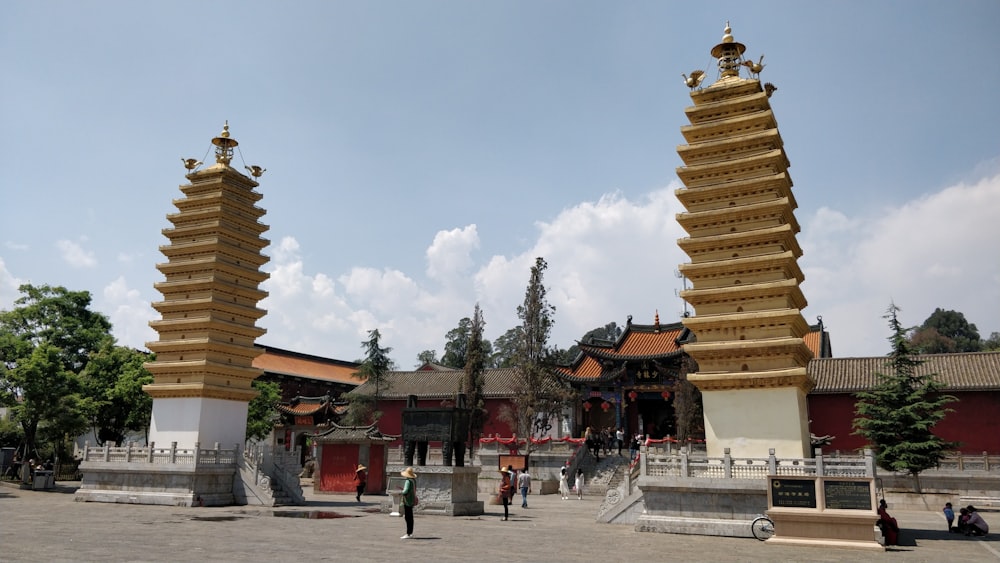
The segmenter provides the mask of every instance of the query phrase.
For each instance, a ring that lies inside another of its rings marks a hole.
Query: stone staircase
[[[628,464],[628,456],[620,457],[614,454],[601,458],[599,462],[588,452],[580,462],[579,467],[583,469],[585,477],[584,495],[604,497],[609,489],[616,487],[622,478],[623,471],[627,470]]]

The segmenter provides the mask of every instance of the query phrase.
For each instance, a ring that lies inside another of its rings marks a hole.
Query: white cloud
[[[158,314],[147,301],[143,300],[139,291],[129,286],[123,275],[103,287],[102,294],[103,302],[98,304],[96,308],[108,314],[113,327],[113,333],[119,344],[144,349],[146,342],[156,340],[158,334],[147,324],[154,319],[159,318]]]
[[[807,279],[802,288],[810,302],[808,319],[820,314],[831,331],[835,355],[865,356],[888,353],[888,329],[882,315],[892,301],[903,310],[901,320],[907,326],[920,324],[938,307],[962,312],[970,322],[976,323],[983,336],[1000,329],[1000,246],[1000,176],[993,176],[971,185],[959,184],[891,209],[866,209],[853,218],[825,209],[804,220],[802,241],[805,254],[801,262]]]
[[[473,263],[471,252],[479,247],[479,239],[476,225],[469,225],[461,229],[456,228],[448,231],[440,231],[436,234],[433,242],[426,252],[426,256],[428,264],[426,271],[427,277],[443,282],[464,278]]]
[[[0,309],[5,310],[10,310],[14,305],[14,301],[20,297],[18,290],[19,286],[26,282],[14,276],[8,269],[3,257],[0,257]]]
[[[6,241],[4,244],[5,247],[11,250],[20,251],[25,251],[29,249],[29,245],[21,243],[17,243],[12,241]]]
[[[85,250],[80,243],[64,239],[56,241],[56,245],[60,252],[64,261],[72,267],[81,268],[92,268],[97,266],[97,260],[92,251]],[[87,239],[82,239],[84,243]]]

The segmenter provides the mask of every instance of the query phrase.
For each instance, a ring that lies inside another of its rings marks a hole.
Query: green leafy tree
[[[414,366],[418,368],[428,363],[439,364],[440,360],[437,358],[437,354],[436,350],[424,350],[418,354],[417,358],[418,362],[416,366]]]
[[[473,320],[467,317],[460,320],[458,327],[449,331],[446,336],[445,352],[441,359],[441,364],[455,369],[463,369],[466,363],[471,336]],[[480,345],[482,355],[487,358],[492,354],[492,346],[488,340],[481,340]]]
[[[622,333],[622,329],[617,326],[616,322],[610,322],[600,327],[594,328],[583,335],[578,342],[584,344],[613,344]],[[565,364],[571,363],[579,354],[579,344],[574,344],[561,354]]]
[[[517,358],[519,342],[521,341],[523,333],[523,326],[518,326],[508,330],[502,335],[493,341],[493,352],[490,356],[489,367],[498,368],[509,368],[514,367]]]
[[[993,332],[988,339],[983,340],[982,349],[984,351],[1000,351],[1000,332]]]
[[[483,391],[483,374],[485,370],[488,356],[483,347],[483,329],[485,324],[479,304],[477,302],[470,325],[470,337],[463,377],[460,392],[466,394],[467,406],[470,410],[469,457],[473,459],[475,445],[483,430],[487,416]]]
[[[876,373],[876,384],[869,390],[857,393],[855,434],[863,436],[875,448],[877,464],[884,469],[912,474],[918,492],[920,488],[918,477],[920,472],[937,466],[947,450],[957,446],[934,435],[933,427],[951,411],[945,406],[957,398],[939,393],[942,387],[933,374],[917,375],[917,368],[922,362],[915,360],[904,329],[898,319],[899,308],[893,303],[885,315],[892,333],[890,337],[892,351],[886,364],[886,373]]]
[[[382,414],[378,409],[378,400],[382,392],[388,390],[390,383],[387,374],[395,367],[389,355],[393,349],[389,347],[382,347],[380,342],[381,336],[377,329],[368,331],[369,340],[362,342],[362,348],[366,350],[366,355],[354,377],[375,386],[375,392],[370,401],[355,394],[351,394],[351,412],[349,418],[360,424],[363,419],[374,423]]]
[[[518,436],[522,438],[542,437],[551,429],[553,421],[558,419],[574,392],[556,376],[551,350],[548,346],[548,340],[554,321],[555,307],[547,302],[543,276],[548,264],[539,256],[532,268],[523,304],[518,306],[517,314],[522,323],[520,337],[517,343],[514,366],[516,375],[512,384],[512,403],[499,413],[499,418],[506,421],[514,427]],[[530,454],[533,448],[529,438],[526,453]]]
[[[153,383],[153,376],[145,369],[144,363],[154,360],[153,354],[114,344],[107,340],[96,353],[92,354],[86,367],[81,374],[82,392],[89,401],[89,421],[94,430],[99,445],[103,446],[107,441],[122,445],[130,433],[141,431],[147,435],[152,407],[152,398],[142,390],[142,386]]]
[[[248,406],[246,433],[247,440],[262,441],[270,435],[278,418],[277,407],[281,400],[280,385],[276,382],[270,382],[257,379],[252,382],[252,388],[258,392],[257,396],[251,400]]]
[[[926,319],[922,325],[914,330],[910,338],[910,345],[915,354],[933,354],[963,352],[976,352],[982,349],[982,343],[978,330],[975,325],[968,322],[963,313],[955,311],[936,308],[934,312]]]
[[[29,452],[37,450],[39,438],[59,437],[60,444],[65,442],[65,435],[77,432],[77,422],[84,417],[88,402],[78,395],[81,389],[78,375],[86,366],[90,356],[113,338],[110,334],[111,324],[104,315],[90,310],[91,297],[88,291],[73,292],[61,287],[22,285],[19,289],[22,295],[11,310],[0,311],[0,397],[12,410],[14,416],[24,431],[24,439]]]

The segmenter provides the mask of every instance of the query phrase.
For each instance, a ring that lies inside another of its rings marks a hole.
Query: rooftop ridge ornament
[[[742,56],[746,49],[745,45],[734,40],[729,21],[727,21],[722,42],[713,47],[711,51],[711,55],[718,60],[718,67],[722,78],[739,76],[739,69],[742,62]]]
[[[233,156],[235,147],[239,145],[235,139],[230,138],[228,120],[226,120],[222,131],[219,136],[212,139],[212,144],[216,146],[216,162],[225,166],[229,166]]]

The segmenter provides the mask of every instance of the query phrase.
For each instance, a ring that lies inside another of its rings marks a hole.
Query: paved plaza
[[[571,562],[587,561],[810,562],[860,561],[887,562],[1000,561],[1000,543],[995,534],[985,539],[945,533],[943,516],[934,512],[892,511],[903,529],[902,545],[885,552],[780,546],[744,539],[634,532],[631,527],[595,523],[595,515],[601,501],[597,496],[563,501],[558,495],[530,496],[527,510],[516,503],[510,521],[500,521],[502,507],[486,504],[486,514],[476,517],[416,516],[415,538],[403,541],[404,520],[377,511],[383,496],[369,496],[359,505],[351,495],[307,495],[308,505],[299,507],[220,507],[194,508],[74,502],[75,483],[60,483],[56,491],[27,491],[0,485],[0,561],[169,561],[173,562],[202,561],[376,561],[479,561],[493,563],[506,561]],[[1000,529],[1000,516],[996,512],[984,514],[993,527]]]

